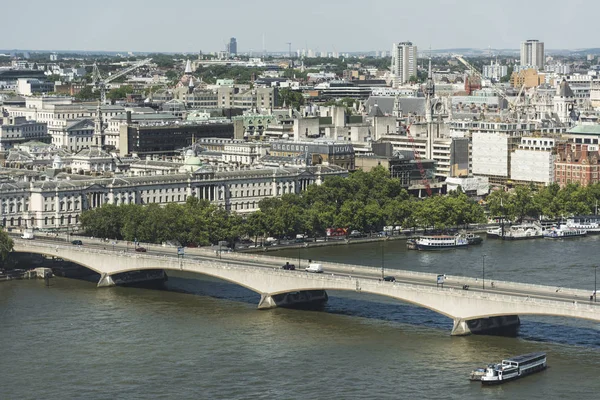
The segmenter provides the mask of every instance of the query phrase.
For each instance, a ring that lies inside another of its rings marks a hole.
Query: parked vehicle
[[[308,267],[305,270],[305,271],[315,273],[323,273],[323,269],[322,264],[316,263],[310,263]]]
[[[362,232],[361,232],[357,230],[353,230],[350,234],[349,236],[352,238],[359,238],[363,236]]]
[[[35,238],[34,233],[32,230],[25,230],[21,236],[22,239],[31,240],[32,240]]]
[[[281,268],[281,269],[288,270],[295,270],[295,265],[293,264],[288,263],[290,262],[286,262],[286,264],[284,264]]]
[[[384,276],[383,280],[389,282],[395,282],[396,280],[397,279],[393,276]]]
[[[136,247],[135,250],[135,252],[143,252],[143,253],[147,252],[146,248],[142,247]]]
[[[82,241],[80,240],[73,240],[71,243],[74,245],[83,245]]]
[[[326,236],[331,237],[342,236],[346,236],[347,234],[348,228],[327,228],[326,231]]]

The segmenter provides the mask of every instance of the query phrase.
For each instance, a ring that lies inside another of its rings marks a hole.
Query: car
[[[360,231],[356,230],[353,230],[350,234],[349,236],[352,238],[359,238],[363,236],[363,235]]]
[[[147,252],[146,248],[142,247],[136,247],[135,250],[135,252],[145,252],[143,253]]]
[[[83,245],[82,241],[80,240],[74,240],[70,243],[72,243],[72,245]]]
[[[393,276],[384,276],[383,280],[389,282],[395,282],[396,280],[397,279]]]
[[[281,269],[288,270],[295,270],[295,265],[293,264],[288,263],[290,262],[286,262],[286,264],[284,264],[281,268]]]

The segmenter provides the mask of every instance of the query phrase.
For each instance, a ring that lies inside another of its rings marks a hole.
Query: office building
[[[521,66],[530,66],[538,69],[539,70],[543,70],[544,68],[545,57],[544,52],[544,43],[537,40],[527,40],[521,44],[521,55],[520,62]]]
[[[237,55],[237,42],[236,38],[231,37],[228,48],[230,56],[231,55]]]
[[[409,82],[411,76],[417,76],[417,46],[414,46],[412,42],[402,42],[400,43],[394,43],[392,50],[392,72],[394,75],[394,85],[397,86]]]

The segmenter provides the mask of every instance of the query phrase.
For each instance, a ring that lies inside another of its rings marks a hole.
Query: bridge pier
[[[116,285],[112,278],[112,276],[106,273],[102,273],[99,281],[97,285],[97,287],[111,287]]]
[[[316,310],[321,309],[324,304],[328,301],[328,296],[325,290],[307,290],[301,291],[275,294],[276,295],[262,294],[258,307],[258,309],[270,309],[278,307],[287,308]]]
[[[453,328],[451,334],[453,336],[467,336],[471,334],[471,332],[468,326],[466,321],[462,319],[455,319],[454,321]]]
[[[464,336],[472,334],[507,336],[516,336],[520,325],[520,318],[516,315],[508,315],[504,316],[500,316],[467,320],[459,319],[455,319],[452,331],[452,336]]]
[[[261,310],[272,309],[277,307],[277,305],[275,301],[271,295],[267,294],[261,294],[261,298],[258,305],[258,309]]]

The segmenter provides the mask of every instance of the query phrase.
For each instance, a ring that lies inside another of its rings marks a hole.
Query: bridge
[[[437,274],[391,269],[397,281],[389,282],[381,279],[382,270],[378,268],[323,262],[324,274],[311,273],[301,270],[290,271],[281,269],[281,265],[291,260],[261,255],[233,253],[216,254],[198,249],[186,249],[186,257],[178,257],[175,248],[149,247],[147,253],[138,253],[119,244],[86,243],[82,246],[44,240],[24,240],[14,239],[14,252],[33,253],[64,259],[83,266],[100,274],[99,287],[114,286],[113,277],[117,274],[134,271],[158,270],[185,271],[215,277],[244,287],[261,295],[258,309],[270,309],[278,306],[278,298],[285,294],[332,290],[350,291],[384,296],[432,310],[454,320],[452,335],[469,335],[474,322],[519,315],[535,315],[577,318],[600,322],[600,304],[589,300],[590,291],[501,281],[489,282],[484,291],[480,280],[468,277],[447,276],[444,285],[437,285]],[[463,290],[463,285],[469,285],[469,290]]]

